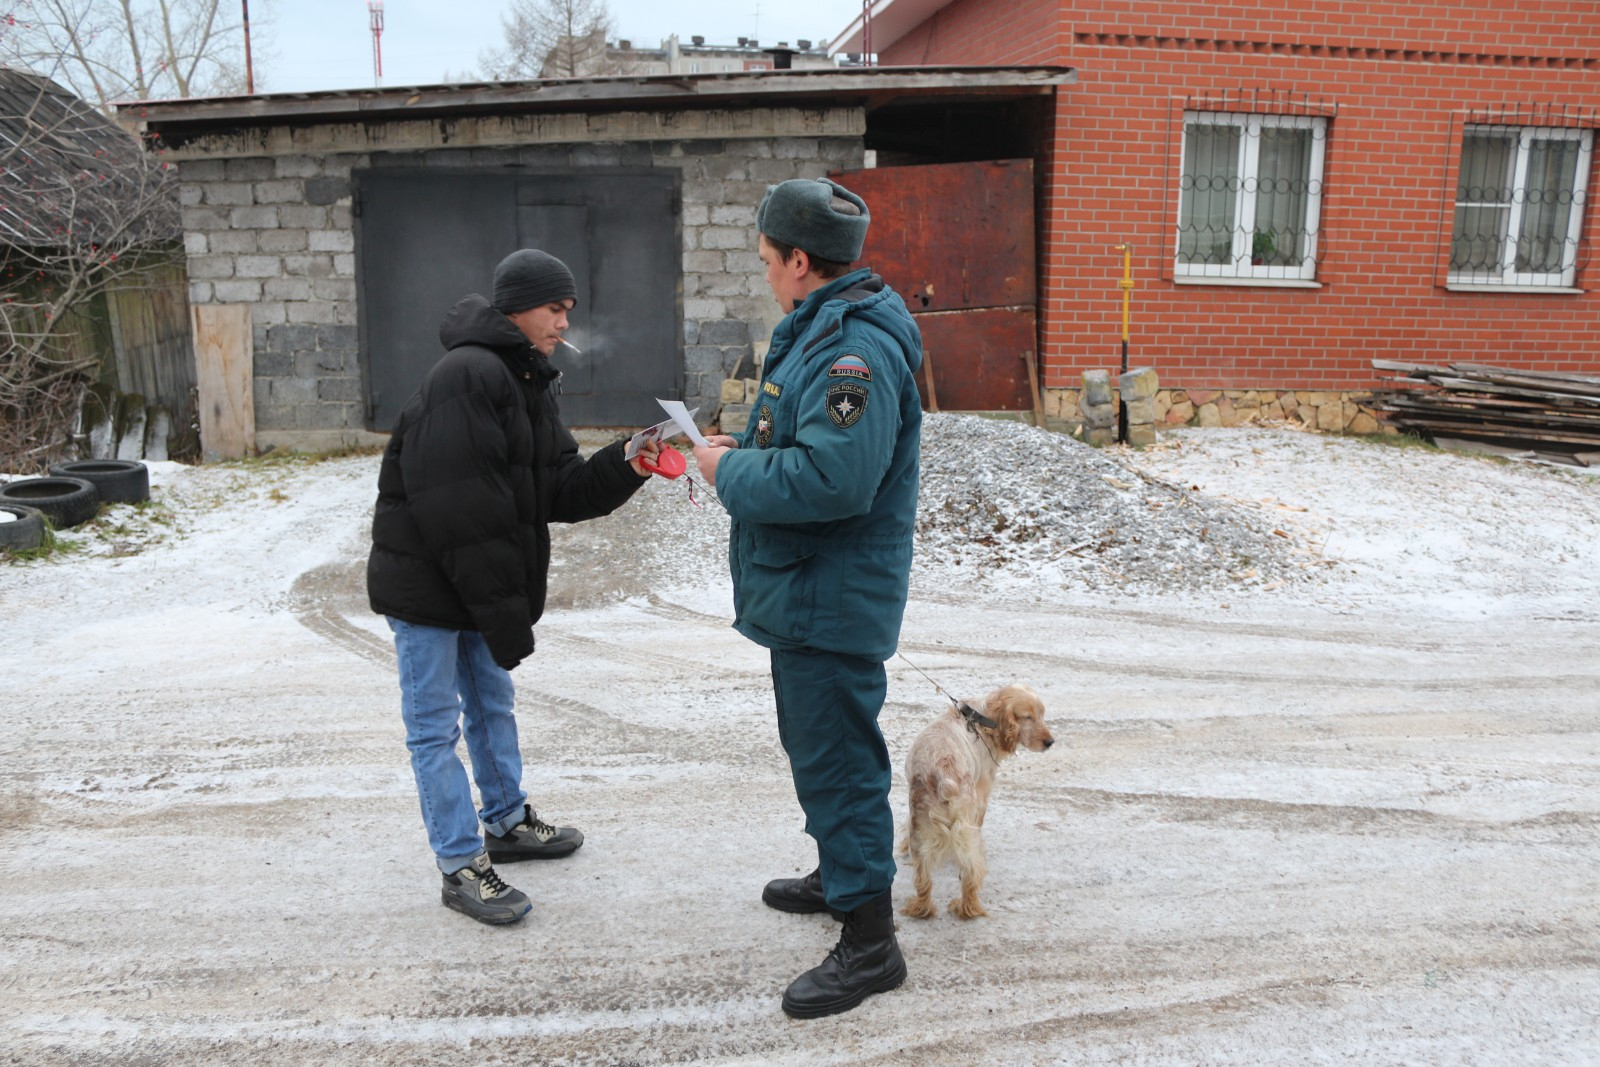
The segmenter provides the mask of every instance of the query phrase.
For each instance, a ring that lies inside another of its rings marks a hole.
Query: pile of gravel
[[[1075,439],[1013,421],[952,414],[929,414],[924,419],[915,584],[928,589],[951,583],[1025,581],[1043,586],[1148,592],[1221,590],[1286,584],[1305,578],[1305,557],[1287,535],[1246,510],[1140,472]]]
[[[921,485],[912,586],[918,596],[933,597],[952,589],[1033,596],[1065,588],[1133,593],[1200,592],[1275,587],[1305,578],[1304,555],[1255,513],[1146,475],[1067,436],[1009,420],[950,414],[927,414],[923,423]],[[576,605],[613,599],[662,585],[698,586],[726,581],[727,516],[690,463],[698,509],[689,502],[687,480],[653,480],[625,507],[606,519],[556,529],[554,604]],[[590,449],[611,438],[589,435],[583,442]]]

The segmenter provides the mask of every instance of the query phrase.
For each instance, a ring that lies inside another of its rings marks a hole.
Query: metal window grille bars
[[[1593,141],[1593,129],[1547,124],[1516,126],[1476,122],[1463,125],[1450,250],[1449,275],[1451,283],[1504,286],[1571,287],[1586,250],[1581,227]],[[1555,111],[1544,111],[1538,117],[1555,117]]]
[[[1318,254],[1323,157],[1328,126],[1326,115],[1191,111],[1184,111],[1182,171],[1180,177],[1175,272],[1178,276],[1262,279],[1314,279]]]

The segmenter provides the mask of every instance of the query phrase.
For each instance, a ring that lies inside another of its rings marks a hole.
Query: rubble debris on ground
[[[1010,421],[966,415],[930,414],[924,419],[915,580],[959,581],[963,574],[985,581],[1023,573],[1042,587],[1157,591],[1227,589],[1241,585],[1283,587],[1306,577],[1315,555],[1252,508],[1240,508],[1139,470],[1070,437]]]

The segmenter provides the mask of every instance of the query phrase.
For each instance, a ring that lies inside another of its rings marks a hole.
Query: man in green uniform
[[[751,423],[740,437],[720,435],[695,450],[697,464],[731,515],[729,554],[734,586],[735,628],[770,651],[780,739],[790,760],[796,791],[819,854],[818,869],[804,878],[775,880],[762,893],[767,905],[788,912],[831,912],[844,923],[839,942],[827,959],[792,982],[782,998],[784,1012],[802,1019],[847,1011],[871,994],[896,988],[907,973],[894,933],[891,887],[894,875],[889,756],[877,721],[886,693],[885,661],[895,652],[906,600],[917,502],[921,407],[914,376],[923,361],[919,331],[900,297],[867,269],[855,269],[871,217],[864,200],[832,181],[796,179],[770,187],[758,211],[759,251],[770,287],[786,315],[774,330]]]

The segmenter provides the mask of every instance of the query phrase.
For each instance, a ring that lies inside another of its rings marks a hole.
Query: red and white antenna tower
[[[863,65],[873,65],[872,52],[872,11],[874,0],[863,0],[862,33],[862,59]]]
[[[370,22],[373,44],[374,84],[380,86],[382,81],[381,36],[384,24],[383,5],[383,0],[368,0],[367,6],[370,14]]]

